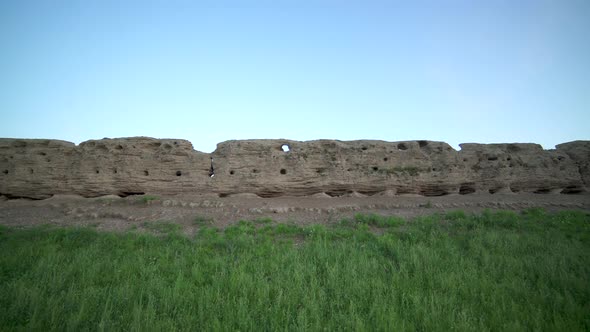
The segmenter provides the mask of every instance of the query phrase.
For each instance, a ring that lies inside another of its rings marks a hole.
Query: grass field
[[[388,331],[409,330],[443,331],[454,330],[548,330],[571,331],[590,330],[590,215],[580,212],[547,213],[537,208],[520,213],[487,211],[476,216],[457,211],[409,220],[373,215],[360,215],[330,227],[319,225],[304,227],[275,223],[267,219],[239,223],[223,230],[212,228],[204,223],[197,236],[191,238],[178,234],[180,227],[156,227],[153,234],[97,232],[91,229],[42,227],[30,229],[0,228],[0,330],[128,330],[135,331],[158,330],[362,330]]]

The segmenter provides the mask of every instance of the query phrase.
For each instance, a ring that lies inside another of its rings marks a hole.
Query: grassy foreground
[[[511,212],[485,212],[479,215],[468,215],[460,211],[409,220],[371,215],[361,215],[332,227],[317,225],[305,228],[274,223],[267,219],[240,223],[223,230],[205,227],[193,239],[177,234],[177,228],[169,227],[170,233],[158,236],[130,232],[125,234],[102,233],[89,229],[62,229],[47,227],[26,230],[0,227],[0,330],[166,330],[423,330],[556,330],[565,331],[590,330],[590,215],[580,212],[547,213],[534,208],[519,214]]]

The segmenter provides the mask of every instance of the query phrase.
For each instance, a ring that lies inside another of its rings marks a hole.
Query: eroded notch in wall
[[[213,159],[211,156],[210,161],[210,167],[209,172],[208,174],[210,178],[213,178],[215,175],[214,167],[213,163]]]

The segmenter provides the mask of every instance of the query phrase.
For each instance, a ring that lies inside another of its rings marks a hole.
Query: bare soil
[[[269,218],[276,222],[302,225],[318,223],[326,224],[335,223],[345,218],[350,218],[359,213],[374,213],[384,215],[392,215],[408,218],[459,209],[468,212],[479,212],[485,209],[520,210],[535,207],[540,207],[550,211],[561,210],[581,210],[590,212],[590,194],[569,195],[557,194],[472,194],[468,195],[450,195],[438,197],[411,197],[405,196],[383,197],[296,197],[261,198],[246,195],[222,198],[211,196],[187,195],[170,197],[144,196],[84,198],[77,196],[57,196],[44,200],[12,200],[0,199],[0,225],[27,227],[46,224],[61,226],[91,226],[100,230],[113,231],[137,230],[142,231],[153,230],[152,224],[167,222],[181,225],[184,233],[188,235],[193,234],[205,225],[222,228],[242,220],[259,220],[263,218]]]

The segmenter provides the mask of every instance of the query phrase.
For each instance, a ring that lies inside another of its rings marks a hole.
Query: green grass
[[[241,221],[223,230],[203,226],[194,238],[182,237],[173,226],[161,226],[167,235],[101,233],[93,229],[40,227],[30,229],[0,228],[0,330],[131,330],[375,330],[379,331],[420,330],[432,331],[541,330],[577,331],[590,329],[590,215],[580,212],[547,213],[536,208],[523,213],[487,211],[473,216],[459,211],[416,218],[408,221],[386,216],[360,215],[332,226],[315,225],[307,227],[269,222]]]
[[[413,166],[408,166],[404,167],[398,166],[397,167],[383,168],[378,169],[377,171],[384,174],[391,175],[395,174],[396,175],[400,175],[407,174],[411,176],[417,176],[420,172],[422,170],[417,167]]]
[[[192,224],[196,226],[201,226],[212,225],[214,221],[212,218],[203,216],[196,216],[193,221]]]
[[[159,199],[159,197],[158,196],[150,195],[144,195],[139,198],[139,199],[141,202],[146,204],[150,202],[151,201]]]
[[[181,226],[172,222],[166,221],[156,221],[154,222],[146,222],[142,223],[142,227],[157,234],[173,234],[178,232],[181,230]]]

